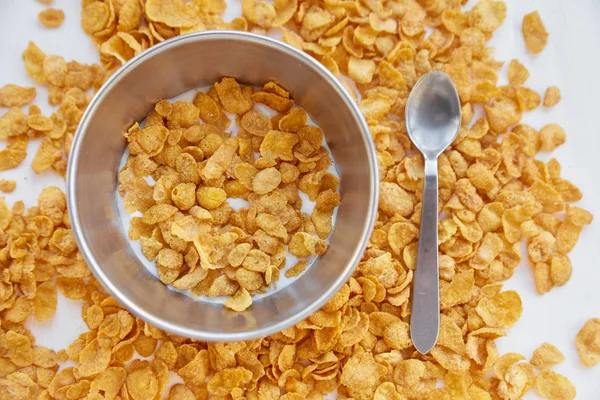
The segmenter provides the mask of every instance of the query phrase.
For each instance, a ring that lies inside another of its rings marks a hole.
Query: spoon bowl
[[[409,136],[417,148],[422,152],[425,161],[424,170],[424,180],[419,243],[414,281],[411,320],[411,337],[414,347],[422,354],[428,353],[435,345],[439,336],[440,320],[438,256],[438,181],[437,158],[455,139],[461,124],[461,103],[456,89],[449,76],[442,72],[436,71],[425,75],[417,82],[409,96],[406,108],[406,123]]]
[[[426,158],[437,158],[455,139],[461,124],[461,105],[457,90],[448,75],[438,70],[425,75],[415,84],[408,98],[406,110],[406,121],[409,137]]]

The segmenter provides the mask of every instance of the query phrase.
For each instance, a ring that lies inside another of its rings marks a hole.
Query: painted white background
[[[579,399],[592,400],[600,398],[600,365],[588,369],[581,365],[574,345],[575,335],[588,318],[600,316],[600,128],[600,23],[600,0],[508,0],[508,19],[495,35],[492,44],[497,49],[496,58],[507,62],[516,57],[527,66],[532,75],[526,85],[542,93],[548,85],[559,85],[564,99],[555,108],[548,110],[540,109],[525,115],[524,121],[537,128],[551,122],[560,123],[567,130],[568,142],[553,154],[563,165],[563,175],[583,190],[584,198],[579,205],[595,213],[597,220],[583,231],[579,243],[571,254],[574,271],[571,281],[564,287],[554,289],[543,297],[535,292],[533,275],[529,264],[520,266],[511,280],[506,283],[506,289],[517,289],[523,298],[524,311],[522,318],[510,331],[507,337],[498,340],[501,352],[516,351],[530,357],[534,349],[546,340],[555,345],[566,355],[566,361],[554,368],[558,372],[564,374],[576,384]],[[63,9],[66,15],[64,25],[57,29],[46,29],[37,21],[37,13],[46,7],[34,0],[0,0],[0,87],[8,82],[28,86],[34,84],[24,71],[21,55],[29,40],[33,40],[45,53],[59,55],[85,63],[97,62],[97,50],[79,26],[80,0],[55,0],[54,6]],[[43,323],[29,322],[28,326],[33,330],[40,344],[56,349],[64,348],[86,328],[80,317],[80,304],[60,297],[58,310],[53,320]],[[18,180],[17,191],[6,196],[8,203],[21,199],[28,205],[33,205],[41,189],[49,184],[64,187],[63,181],[52,173],[36,176],[29,167],[37,145],[29,147],[29,158],[16,170],[0,172],[1,178]],[[527,54],[520,30],[523,15],[535,9],[539,11],[550,34],[549,46],[540,54],[535,56]],[[46,115],[52,112],[46,101],[46,90],[38,88],[37,103]],[[226,19],[239,15],[240,0],[231,0]],[[526,398],[539,398],[533,390]]]

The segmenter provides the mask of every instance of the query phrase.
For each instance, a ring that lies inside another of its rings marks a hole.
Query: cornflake
[[[65,16],[64,12],[62,10],[54,8],[47,8],[39,13],[38,17],[41,23],[46,27],[51,28],[55,28],[59,27],[63,23]]]
[[[554,400],[571,400],[576,398],[576,387],[564,376],[554,372],[543,370],[537,376],[535,381],[536,389],[542,398]]]
[[[22,107],[30,103],[35,99],[37,92],[35,87],[22,87],[17,85],[11,84],[7,84],[0,88],[0,107]]]
[[[561,98],[561,93],[559,88],[555,86],[549,86],[546,90],[543,103],[544,107],[552,107],[556,105],[560,102]]]
[[[11,193],[15,190],[17,185],[15,180],[10,180],[0,179],[0,191],[4,193]]]
[[[576,337],[576,346],[581,360],[584,365],[588,367],[596,365],[600,360],[600,319],[596,318],[589,319],[578,333]]]
[[[535,54],[539,53],[544,49],[547,44],[549,35],[544,25],[538,12],[534,11],[524,16],[522,24],[522,33],[528,50]]]
[[[564,355],[554,346],[548,343],[544,343],[534,351],[533,355],[531,359],[531,364],[535,367],[541,370],[552,368],[555,365],[560,363],[564,361],[565,359]]]

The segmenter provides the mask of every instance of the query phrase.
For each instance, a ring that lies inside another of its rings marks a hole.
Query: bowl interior
[[[154,47],[126,65],[105,85],[92,102],[83,118],[76,136],[69,165],[68,198],[73,227],[79,245],[92,271],[111,294],[132,312],[152,324],[177,334],[205,340],[245,340],[274,333],[300,321],[322,306],[350,276],[361,256],[371,231],[377,206],[377,173],[375,153],[368,129],[356,105],[328,71],[301,52],[274,40],[250,34],[227,32],[205,32],[178,37]],[[169,290],[146,270],[133,251],[120,222],[116,199],[118,167],[126,146],[122,133],[134,122],[142,120],[158,100],[171,98],[191,89],[212,84],[224,76],[231,76],[246,84],[262,85],[272,79],[290,90],[297,104],[306,110],[323,131],[334,158],[340,177],[340,191],[342,198],[328,251],[301,277],[284,289],[257,301],[244,313],[236,313],[225,309],[222,305],[196,301],[182,294]]]

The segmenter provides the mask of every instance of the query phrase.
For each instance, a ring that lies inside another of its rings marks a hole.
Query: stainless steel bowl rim
[[[108,292],[113,297],[128,310],[145,321],[159,328],[181,336],[208,341],[243,341],[267,336],[276,333],[305,319],[322,307],[341,287],[350,278],[367,246],[376,218],[379,194],[377,185],[379,181],[375,147],[370,135],[370,130],[358,106],[338,80],[329,70],[305,53],[279,40],[247,32],[214,30],[192,33],[175,37],[155,45],[129,61],[110,77],[95,95],[83,115],[75,135],[68,162],[67,177],[67,202],[72,228],[77,245],[92,273]],[[370,188],[370,205],[367,216],[368,222],[362,231],[362,240],[358,244],[351,262],[346,267],[344,271],[328,290],[309,306],[287,319],[269,327],[246,332],[214,332],[200,331],[172,324],[141,309],[114,286],[92,254],[91,249],[83,238],[82,227],[79,220],[75,189],[76,174],[72,171],[79,158],[79,148],[85,137],[89,121],[97,106],[123,76],[133,72],[136,66],[155,54],[189,41],[209,40],[214,38],[256,42],[277,47],[316,69],[328,79],[356,116],[363,134],[362,139],[368,149],[369,168],[374,176]]]

